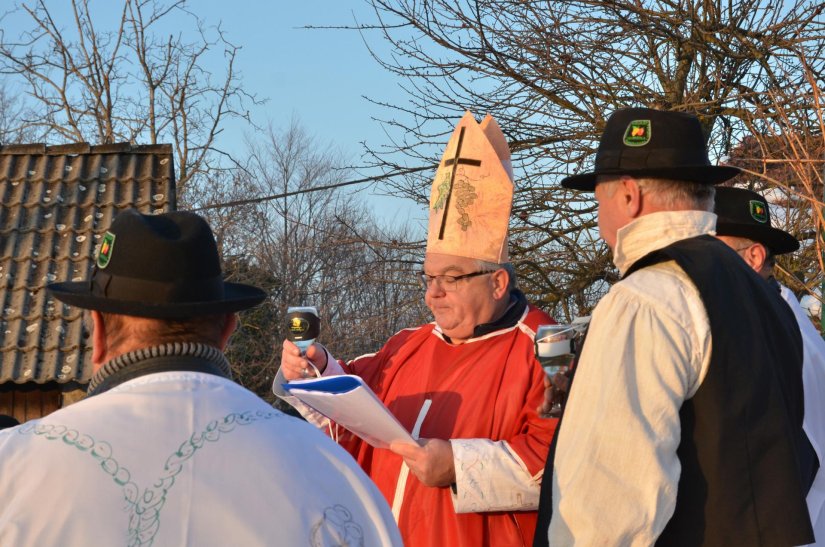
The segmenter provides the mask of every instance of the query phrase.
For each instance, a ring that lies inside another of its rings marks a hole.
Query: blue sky
[[[357,31],[302,28],[308,26],[341,26],[374,20],[374,15],[365,0],[189,0],[188,7],[210,27],[220,23],[229,42],[242,47],[235,62],[246,91],[268,101],[260,106],[248,105],[257,125],[265,126],[271,121],[275,127],[287,127],[294,116],[299,119],[305,130],[323,143],[330,143],[354,164],[360,164],[361,140],[377,147],[385,138],[381,126],[370,117],[379,113],[363,96],[367,95],[390,102],[403,103],[407,100],[394,76],[386,72],[372,59],[361,35]],[[421,207],[404,200],[368,196],[368,202],[380,218],[389,221],[420,220],[426,213]],[[115,25],[122,9],[122,0],[89,0],[99,31],[107,30],[106,24]],[[219,146],[232,152],[243,150],[244,134],[252,131],[239,123],[228,123]],[[73,29],[73,21],[69,2],[65,0],[45,0],[53,16],[64,29]],[[25,14],[5,17],[1,25],[8,35],[16,35],[20,25],[30,26],[30,20]],[[174,32],[179,28],[192,29],[192,23],[182,14],[169,16],[159,32]],[[224,72],[221,55],[215,55],[217,81]],[[385,46],[376,34],[369,38],[370,46],[382,50]],[[18,0],[15,4],[32,4],[34,0]],[[12,8],[9,2],[0,13]]]
[[[362,96],[366,94],[401,99],[400,91],[393,77],[382,70],[370,56],[360,35],[354,31],[301,28],[308,25],[316,26],[353,24],[355,16],[364,21],[371,15],[362,1],[343,1],[323,0],[234,2],[229,10],[224,0],[195,0],[191,6],[201,8],[196,12],[212,24],[220,20],[230,40],[243,47],[239,56],[243,80],[248,90],[269,99],[269,103],[258,109],[260,117],[271,119],[280,125],[287,125],[293,113],[301,119],[306,128],[320,137],[332,139],[346,152],[360,154],[359,140],[381,138],[380,127],[370,120],[370,105]],[[373,39],[373,46],[382,47],[380,41]]]
[[[307,26],[338,26],[354,24],[356,18],[361,22],[373,21],[374,17],[368,5],[361,0],[241,1],[230,3],[220,0],[195,0],[192,5],[200,16],[212,24],[220,21],[230,40],[243,47],[238,57],[246,90],[270,101],[254,110],[258,121],[270,120],[277,126],[286,127],[293,116],[297,116],[306,130],[324,142],[331,142],[356,163],[362,151],[360,140],[378,146],[385,138],[381,126],[370,118],[380,113],[363,95],[403,104],[407,99],[394,76],[386,72],[372,59],[361,35],[355,31],[301,28]],[[420,207],[404,201],[373,197],[368,200],[379,216],[387,220],[395,218],[417,220],[426,213]],[[371,47],[382,50],[385,44],[376,35],[366,37]]]

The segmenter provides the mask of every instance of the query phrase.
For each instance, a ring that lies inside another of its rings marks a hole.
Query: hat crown
[[[680,165],[710,166],[705,140],[699,120],[691,114],[657,110],[646,108],[627,108],[618,110],[611,115],[606,124],[595,161],[596,169],[640,169],[664,167],[672,167]],[[645,133],[637,136],[633,134],[636,128]]]
[[[176,211],[160,215],[145,215],[131,209],[123,212],[116,217],[108,231],[115,237],[105,269],[108,274],[155,281],[182,282],[186,280],[206,279],[221,275],[220,259],[213,233],[207,222],[197,214],[183,211]]]
[[[715,212],[720,220],[735,223],[772,226],[770,208],[765,198],[756,192],[743,188],[721,187],[716,190],[715,203]]]

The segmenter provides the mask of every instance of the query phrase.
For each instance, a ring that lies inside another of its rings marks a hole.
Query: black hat
[[[257,305],[267,296],[263,291],[253,286],[224,282],[216,243],[210,227],[202,217],[190,212],[173,212],[155,215],[143,215],[134,210],[126,210],[117,216],[101,241],[91,279],[86,281],[54,283],[47,286],[48,290],[65,303],[83,308],[118,314],[163,319],[178,319],[237,311]]]
[[[783,254],[795,251],[799,248],[799,242],[789,233],[771,226],[770,209],[764,197],[757,193],[746,189],[727,187],[716,188],[715,211],[718,217],[716,235],[742,237],[753,240],[762,244],[769,248],[774,255]]]
[[[733,177],[740,172],[736,167],[710,165],[705,140],[698,118],[691,114],[640,108],[619,109],[609,117],[597,151],[594,171],[567,177],[560,182],[563,187],[580,190],[594,191],[597,175],[628,175],[638,177],[654,177],[708,184],[717,184]]]
[[[7,428],[14,427],[19,425],[19,421],[11,415],[0,414],[0,430]]]

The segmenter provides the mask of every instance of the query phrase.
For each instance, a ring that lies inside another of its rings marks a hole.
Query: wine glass
[[[535,337],[535,353],[546,374],[552,379],[557,373],[568,371],[574,360],[574,348],[573,341],[576,335],[576,331],[573,325],[565,324],[556,324],[552,325],[540,325],[537,329]],[[554,388],[552,409],[547,414],[552,417],[558,417],[561,413],[565,393]]]
[[[317,309],[313,306],[303,306],[299,307],[289,307],[286,314],[287,326],[287,339],[294,343],[300,350],[302,355],[305,355],[308,348],[315,340],[318,336],[320,331],[320,321]]]

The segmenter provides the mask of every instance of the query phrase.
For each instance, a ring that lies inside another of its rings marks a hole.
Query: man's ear
[[[90,310],[90,314],[93,326],[92,331],[92,342],[93,352],[92,354],[93,374],[106,362],[107,348],[106,328],[100,312],[95,310]]]
[[[629,218],[634,219],[641,215],[643,204],[643,198],[641,188],[636,180],[631,177],[622,176],[618,191],[622,192],[622,200],[621,202],[625,209],[625,213]]]
[[[765,268],[768,252],[765,246],[759,243],[757,243],[745,249],[743,257],[750,267],[755,271],[764,277],[763,270]]]
[[[238,326],[238,317],[236,313],[230,313],[226,315],[226,319],[221,333],[220,346],[221,351],[224,351],[230,338],[237,328]]]
[[[493,296],[497,299],[501,299],[508,296],[507,288],[509,284],[510,274],[508,270],[504,269],[498,269],[491,276],[493,283]]]

